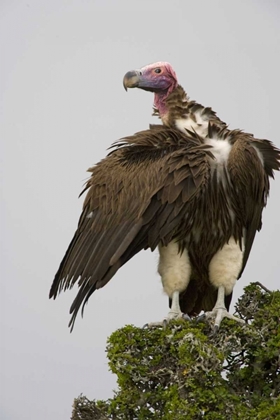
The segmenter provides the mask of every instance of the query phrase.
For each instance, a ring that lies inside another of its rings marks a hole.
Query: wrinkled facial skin
[[[167,121],[168,115],[168,109],[166,104],[166,100],[168,97],[178,85],[176,74],[171,65],[166,62],[156,62],[158,63],[151,64],[144,67],[139,70],[133,70],[126,73],[123,80],[124,89],[130,88],[134,88],[136,87],[147,91],[154,92],[154,108],[158,110],[160,117],[163,121]]]
[[[124,77],[123,82],[125,89],[137,87],[144,90],[153,92],[157,93],[169,91],[172,87],[172,91],[177,85],[177,80],[176,75],[174,71],[169,63],[161,62],[151,64],[144,67],[139,70],[134,70],[127,72]]]

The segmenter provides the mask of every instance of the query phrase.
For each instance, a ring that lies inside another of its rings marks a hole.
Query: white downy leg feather
[[[191,272],[191,266],[187,250],[185,248],[182,253],[179,253],[178,242],[173,241],[165,247],[159,245],[159,250],[160,258],[158,267],[158,271],[161,276],[164,291],[172,300],[172,304],[165,320],[160,322],[153,322],[146,325],[150,327],[164,326],[168,322],[173,319],[179,319],[183,317],[183,314],[180,308],[179,299],[180,292],[183,292],[189,284]],[[186,320],[188,318],[184,316]]]
[[[218,288],[218,294],[216,303],[212,311],[206,312],[206,318],[215,316],[214,329],[218,329],[223,318],[227,317],[241,323],[244,323],[244,321],[228,313],[228,312],[225,306],[225,295],[231,294],[242,267],[244,244],[241,251],[239,244],[231,237],[228,243],[224,245],[222,249],[217,252],[212,259],[209,266],[209,277],[212,284]]]
[[[182,292],[186,289],[189,283],[191,272],[191,266],[187,250],[185,248],[182,253],[178,253],[178,242],[172,241],[165,247],[159,246],[160,261],[159,259],[158,271],[161,276],[163,288],[167,295],[171,298],[175,291]]]

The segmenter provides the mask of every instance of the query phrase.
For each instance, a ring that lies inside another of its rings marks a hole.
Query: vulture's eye
[[[154,72],[159,74],[159,72],[160,74],[162,70],[160,68],[156,68],[154,71]]]

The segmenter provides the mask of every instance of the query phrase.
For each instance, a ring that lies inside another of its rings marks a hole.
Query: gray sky
[[[180,82],[192,98],[207,106],[211,106],[231,128],[242,128],[260,138],[268,138],[280,147],[279,132],[280,6],[278,1],[253,0],[215,1],[163,0],[121,1],[67,0],[2,0],[0,6],[1,79],[0,84],[1,154],[1,288],[0,323],[1,333],[0,418],[4,420],[25,419],[58,420],[70,418],[72,400],[82,392],[90,398],[106,399],[112,395],[116,379],[108,371],[105,353],[106,339],[114,330],[130,323],[141,326],[147,322],[160,320],[167,314],[167,298],[163,295],[160,279],[156,272],[157,253],[142,252],[121,269],[109,284],[91,297],[83,320],[78,316],[73,334],[68,331],[69,308],[77,289],[61,294],[56,301],[48,301],[48,293],[54,275],[75,230],[83,201],[77,198],[88,175],[86,169],[104,157],[110,144],[121,137],[146,128],[150,122],[158,122],[151,117],[153,94],[136,90],[125,93],[122,84],[123,75],[129,70],[156,61],[169,61],[175,69]],[[276,182],[272,183],[268,208],[264,211],[263,230],[258,234],[246,269],[234,292],[235,300],[249,282],[259,280],[272,289],[279,285],[280,177],[276,173]]]

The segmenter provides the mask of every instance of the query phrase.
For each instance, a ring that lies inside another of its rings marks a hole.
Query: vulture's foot
[[[225,306],[225,290],[224,286],[220,286],[218,289],[217,301],[212,311],[208,311],[206,312],[202,315],[197,318],[197,322],[203,319],[215,318],[214,321],[214,334],[218,331],[221,323],[224,318],[228,318],[240,323],[244,325],[245,321],[233,315],[229,314],[229,313]]]
[[[245,321],[235,316],[230,314],[225,307],[214,307],[212,311],[205,312],[205,313],[197,318],[198,322],[199,321],[203,319],[209,319],[214,318],[214,333],[216,333],[219,329],[221,323],[224,318],[226,318],[234,320],[242,324],[245,324]]]
[[[172,296],[172,302],[170,310],[167,315],[167,316],[163,321],[159,322],[155,322],[149,323],[144,325],[144,329],[146,326],[147,328],[156,327],[161,327],[166,328],[167,324],[171,321],[173,320],[184,319],[189,321],[190,317],[186,314],[183,313],[180,308],[179,301],[179,292],[175,291]]]
[[[157,322],[153,322],[145,324],[143,328],[148,328],[161,327],[165,329],[169,323],[169,322],[173,320],[177,320],[182,319],[190,321],[191,319],[188,315],[183,313],[180,311],[175,311],[171,309],[168,313],[166,318],[162,321]]]

